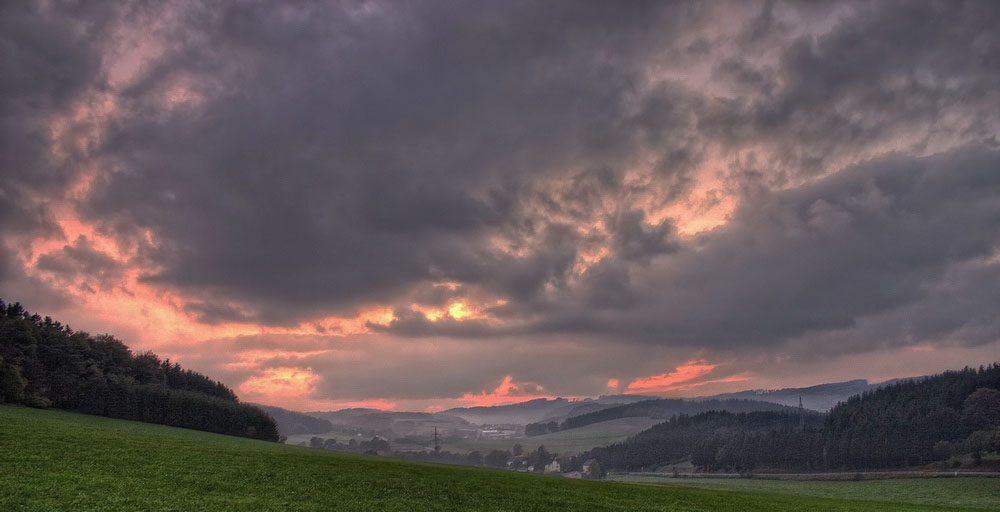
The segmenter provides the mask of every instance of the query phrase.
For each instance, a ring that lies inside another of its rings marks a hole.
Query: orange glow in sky
[[[719,365],[709,363],[703,360],[691,360],[677,367],[674,371],[653,376],[637,378],[627,386],[627,392],[638,393],[657,393],[677,390],[680,385],[707,374]]]
[[[544,390],[542,386],[533,386],[522,383],[515,383],[512,376],[507,375],[501,383],[495,389],[490,392],[483,392],[478,394],[468,393],[464,394],[459,400],[469,406],[486,406],[501,405],[519,402],[541,398],[553,398],[555,397],[541,394]]]
[[[274,397],[283,396],[298,396],[308,394],[312,392],[319,377],[310,370],[295,368],[272,368],[266,370],[260,375],[252,377],[239,386],[239,390],[251,400],[260,396]]]

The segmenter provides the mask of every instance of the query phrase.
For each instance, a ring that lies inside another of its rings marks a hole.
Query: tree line
[[[239,402],[234,392],[226,386],[199,373],[184,369],[178,364],[159,359],[152,351],[136,355],[122,342],[109,335],[94,336],[25,310],[19,303],[6,304],[0,299],[0,401],[36,407],[51,407],[116,418],[147,422],[273,441],[280,439],[273,419],[258,408]]]

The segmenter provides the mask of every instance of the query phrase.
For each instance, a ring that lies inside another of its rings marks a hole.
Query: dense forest
[[[820,428],[823,423],[822,414],[802,409],[801,411],[765,411],[738,413],[726,411],[710,411],[692,415],[679,415],[635,435],[623,442],[606,447],[595,448],[583,458],[596,458],[605,468],[625,470],[650,469],[689,458],[703,450],[708,445],[719,440],[729,441],[735,438],[752,437],[777,432],[810,431]],[[720,455],[720,465],[732,469],[744,469],[747,465],[742,454],[725,452]],[[713,467],[705,469],[720,469]]]
[[[792,470],[797,471],[882,469],[907,467],[935,462],[961,464],[956,455],[969,455],[979,465],[984,452],[1000,450],[1000,363],[986,367],[949,372],[919,380],[904,381],[859,395],[837,405],[825,417],[804,412],[801,422],[797,413],[765,412],[740,414],[713,412],[678,417],[642,432],[621,443],[594,449],[591,453],[605,468],[620,469],[661,466],[688,459],[701,470],[749,471],[756,469]]]
[[[92,414],[274,441],[279,440],[274,420],[258,408],[240,402],[230,388],[201,374],[181,368],[179,364],[161,360],[153,353],[134,354],[126,345],[109,335],[94,336],[76,331],[51,319],[27,312],[19,303],[6,304],[0,299],[0,401],[37,407],[52,407]]]
[[[993,432],[1000,428],[1000,423],[994,422],[977,423],[973,419],[984,410],[1000,411],[1000,401],[980,403],[970,399],[979,389],[1000,391],[1000,363],[985,367],[947,372],[919,381],[905,381],[854,397],[832,409],[824,426],[824,446],[828,452],[828,466],[844,468],[881,468],[920,464],[940,459],[942,454],[935,454],[934,446],[939,442],[959,443],[978,431]],[[993,396],[987,390],[976,396]]]

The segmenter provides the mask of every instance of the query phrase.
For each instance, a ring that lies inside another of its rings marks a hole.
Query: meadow
[[[485,469],[431,464],[332,452],[176,428],[58,411],[0,405],[0,511],[68,510],[165,510],[188,511],[252,510],[294,511],[473,510],[507,511],[554,510],[606,510],[755,511],[774,510],[851,511],[967,510],[971,507],[943,507],[885,501],[883,496],[868,501],[758,492],[719,490],[577,480]]]
[[[817,481],[728,478],[673,478],[668,475],[610,475],[609,480],[624,482],[655,484],[677,487],[818,497],[891,501],[901,503],[967,507],[975,509],[1000,510],[1000,478],[971,477],[949,478],[900,478],[856,481]]]

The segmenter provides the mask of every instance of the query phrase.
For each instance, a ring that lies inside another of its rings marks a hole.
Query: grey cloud
[[[73,300],[66,294],[64,290],[44,280],[26,274],[17,256],[0,245],[0,293],[0,298],[8,302],[20,302],[30,311],[44,311],[48,314],[53,314],[73,305]]]
[[[186,29],[194,42],[174,50],[132,88],[132,108],[112,126],[102,153],[122,170],[98,181],[82,212],[104,225],[127,220],[111,228],[128,237],[130,225],[151,228],[164,242],[153,258],[164,270],[147,276],[146,282],[174,286],[189,293],[223,295],[246,306],[260,322],[279,323],[334,310],[348,312],[362,302],[386,301],[417,282],[452,279],[488,286],[516,297],[529,297],[546,283],[557,281],[575,252],[557,239],[556,249],[529,247],[530,255],[514,262],[488,254],[488,236],[523,228],[523,194],[535,179],[595,161],[620,165],[640,147],[656,152],[656,143],[671,140],[669,116],[685,107],[667,98],[646,103],[664,116],[627,113],[621,99],[637,87],[643,58],[701,15],[699,10],[640,3],[627,10],[598,5],[512,4],[443,8],[433,2],[398,11],[386,5],[365,16],[345,6],[310,4],[300,16],[285,15],[288,8],[263,3],[211,11]],[[169,74],[203,74],[215,84],[198,110],[151,116],[144,94]],[[694,158],[673,147],[664,150],[663,161]],[[551,241],[558,226],[526,228]]]
[[[635,306],[640,297],[631,281],[627,266],[607,261],[603,261],[587,269],[580,284],[580,293],[583,303],[599,309],[613,309],[622,310],[629,309]]]
[[[771,345],[805,333],[850,328],[861,318],[928,300],[933,286],[945,286],[950,268],[990,257],[1000,244],[1000,204],[995,201],[1000,185],[1000,153],[979,148],[970,148],[926,158],[894,157],[862,165],[798,189],[747,199],[731,224],[700,239],[698,249],[641,274],[635,281],[657,286],[645,289],[645,324],[641,334],[649,339],[726,347]],[[988,307],[988,301],[954,318],[959,323],[973,320]],[[863,350],[875,339],[857,339],[852,347],[840,345],[840,350]],[[913,330],[914,340],[927,339],[937,333]],[[961,296],[974,290],[961,286],[951,292]]]
[[[86,92],[98,77],[101,64],[100,41],[105,39],[110,17],[107,8],[95,2],[43,4],[36,2],[4,2],[0,7],[0,238],[0,286],[8,300],[21,301],[30,308],[55,312],[72,303],[64,291],[43,280],[27,274],[22,267],[21,255],[34,237],[59,237],[63,235],[52,211],[51,200],[60,198],[78,171],[79,153],[53,135],[50,124]],[[54,161],[49,151],[54,147],[59,147],[65,154],[65,161]],[[70,134],[76,127],[69,123],[65,130]]]
[[[773,145],[777,154],[768,164],[783,171],[772,176],[776,183],[783,183],[798,176],[830,172],[832,166],[859,161],[889,145],[906,144],[905,150],[923,153],[943,150],[966,141],[983,142],[994,136],[1000,120],[993,105],[1000,101],[995,84],[1000,78],[1000,29],[1000,10],[994,2],[971,1],[946,3],[920,2],[884,2],[857,6],[823,35],[804,34],[788,41],[781,50],[776,69],[753,64],[753,55],[724,63],[719,71],[744,83],[756,86],[762,94],[751,94],[718,104],[703,120],[703,129],[749,151],[764,144]]]
[[[566,288],[550,300],[544,315],[518,317],[523,323],[496,328],[470,324],[465,329],[486,328],[485,333],[461,332],[465,336],[524,334],[547,335],[570,332],[590,337],[725,350],[751,350],[782,346],[794,340],[838,332],[853,339],[826,347],[833,352],[850,352],[933,341],[949,335],[954,342],[975,344],[997,340],[992,289],[1000,289],[993,257],[1000,245],[1000,153],[979,146],[925,158],[895,157],[872,161],[799,188],[781,192],[762,191],[745,199],[729,224],[699,237],[675,253],[658,256],[646,266],[621,267],[608,260],[590,269],[579,286]],[[425,336],[450,333],[425,320],[420,329],[404,322],[388,328],[397,334]],[[880,330],[856,328],[861,323],[880,325]]]
[[[104,38],[106,9],[93,3],[44,5],[33,2],[5,2],[0,8],[0,137],[0,227],[6,237],[25,234],[57,234],[59,230],[44,199],[61,195],[67,183],[76,173],[75,161],[67,163],[54,162],[50,157],[50,147],[60,142],[54,139],[49,125],[57,114],[61,114],[92,85],[100,70],[101,60],[100,45],[93,42]],[[62,147],[73,158],[72,147]]]
[[[645,221],[645,214],[639,210],[632,210],[618,215],[616,219],[611,219],[612,231],[615,237],[614,244],[617,253],[621,259],[628,261],[634,260],[647,261],[650,257],[669,252],[676,249],[676,242],[671,239],[675,237],[673,226],[670,222],[663,222],[657,225],[648,225]]]
[[[49,252],[40,256],[35,264],[38,269],[55,274],[62,282],[71,283],[77,278],[81,278],[86,286],[95,286],[104,290],[109,290],[119,285],[123,276],[124,264],[104,253],[94,248],[90,240],[83,236],[79,236],[72,244],[67,244],[58,252]]]
[[[247,322],[251,320],[248,314],[238,308],[224,302],[216,301],[193,301],[185,304],[183,309],[187,312],[195,315],[198,320],[203,323],[212,325],[230,322]]]

